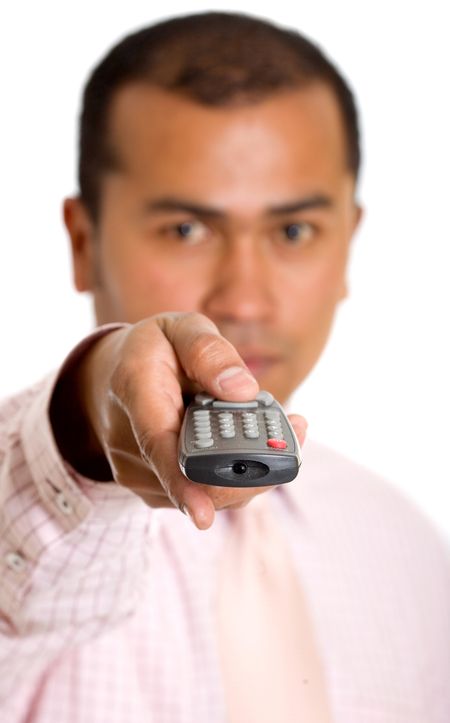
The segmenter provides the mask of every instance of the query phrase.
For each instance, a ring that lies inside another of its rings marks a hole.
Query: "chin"
[[[261,389],[270,392],[279,402],[284,403],[288,399],[294,388],[289,387],[284,383],[288,374],[281,363],[268,365],[264,368],[256,368],[249,365],[248,366],[250,370],[255,377]]]

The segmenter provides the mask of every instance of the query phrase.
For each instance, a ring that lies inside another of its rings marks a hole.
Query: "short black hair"
[[[127,36],[114,46],[93,70],[84,88],[80,118],[78,179],[80,196],[94,223],[98,223],[100,212],[101,177],[106,171],[118,165],[108,137],[108,113],[114,94],[122,87],[132,82],[143,81],[188,97],[202,104],[212,106],[226,106],[256,102],[278,90],[301,87],[317,81],[326,83],[334,92],[342,114],[347,142],[347,164],[357,180],[361,157],[357,109],[352,91],[340,73],[319,47],[296,30],[282,27],[266,20],[245,14],[213,11],[173,17],[144,28]]]

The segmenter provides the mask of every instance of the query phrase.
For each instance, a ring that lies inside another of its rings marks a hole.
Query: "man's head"
[[[354,196],[360,157],[357,118],[352,96],[343,80],[318,49],[297,33],[245,15],[213,12],[172,19],[131,35],[114,48],[94,71],[86,87],[81,118],[79,182],[81,196],[64,201],[64,217],[71,237],[76,288],[93,292],[98,324],[119,319],[132,322],[162,311],[201,311],[211,318],[239,351],[262,385],[284,400],[312,369],[326,343],[337,304],[346,294],[346,269],[350,239],[361,215]]]

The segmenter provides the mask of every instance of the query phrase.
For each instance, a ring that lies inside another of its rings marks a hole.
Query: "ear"
[[[356,231],[359,227],[364,214],[364,210],[361,205],[355,203],[354,207],[353,214],[351,221],[351,225],[349,239],[349,247],[354,235]],[[342,283],[340,296],[339,297],[339,302],[347,298],[349,294],[347,276],[345,272],[345,274]]]
[[[71,247],[73,277],[75,288],[80,292],[93,290],[95,285],[95,251],[94,247],[95,237],[94,227],[89,215],[83,203],[79,197],[65,198],[63,204],[63,220],[69,234]]]

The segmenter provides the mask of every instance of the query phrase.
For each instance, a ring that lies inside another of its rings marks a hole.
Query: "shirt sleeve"
[[[52,433],[48,410],[52,393],[60,374],[103,334],[125,325],[109,324],[98,328],[73,349],[60,369],[29,389],[3,403],[0,410],[0,701],[15,689],[19,680],[39,674],[67,645],[81,643],[122,620],[134,610],[139,600],[148,562],[152,514],[150,508],[134,493],[113,482],[99,483],[79,475],[61,456]]]

